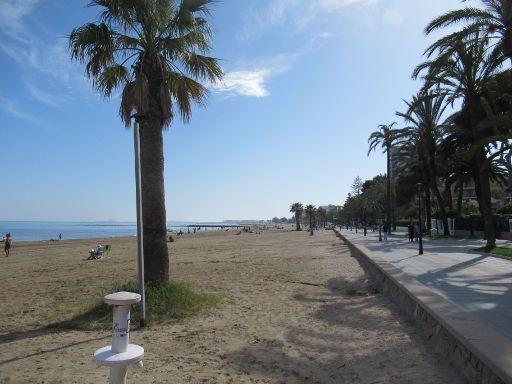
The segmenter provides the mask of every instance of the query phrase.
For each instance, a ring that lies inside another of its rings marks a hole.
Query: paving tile
[[[378,233],[369,232],[365,238],[362,231],[358,233],[342,230],[342,234],[349,239],[364,246],[404,272],[431,288],[439,294],[496,331],[502,335],[512,339],[512,279],[512,261],[506,260],[472,252],[471,250],[484,246],[484,242],[480,240],[437,240],[425,239],[423,243],[424,255],[418,255],[418,243],[409,243],[403,234],[390,235],[387,242],[378,242]],[[512,241],[497,241],[500,246],[512,247]]]

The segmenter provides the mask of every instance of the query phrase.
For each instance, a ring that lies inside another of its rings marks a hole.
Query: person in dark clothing
[[[12,245],[12,238],[10,234],[11,233],[7,233],[4,242],[4,250],[7,258],[10,254],[10,249]]]
[[[415,233],[415,228],[413,224],[411,222],[408,226],[408,232],[409,242],[413,242],[414,241]]]

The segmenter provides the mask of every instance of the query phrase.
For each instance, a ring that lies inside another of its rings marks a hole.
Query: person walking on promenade
[[[414,240],[415,230],[414,226],[411,221],[411,223],[408,226],[408,234],[409,242],[413,242]]]
[[[414,241],[418,241],[419,239],[419,226],[420,225],[416,224],[414,226]]]
[[[387,223],[384,223],[383,228],[384,241],[387,241],[388,235],[388,227]]]
[[[9,257],[10,253],[10,249],[12,245],[12,238],[10,234],[11,233],[7,233],[5,237],[4,252],[5,250],[6,257]]]

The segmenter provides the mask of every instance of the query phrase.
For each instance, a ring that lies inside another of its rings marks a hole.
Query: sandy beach
[[[143,369],[130,368],[127,381],[146,383],[462,383],[448,368],[442,365],[427,347],[419,329],[402,317],[394,304],[373,289],[357,260],[332,231],[319,230],[312,238],[305,232],[272,230],[259,233],[216,232],[182,236],[170,245],[172,279],[189,283],[196,290],[220,293],[226,298],[212,311],[168,325],[155,325],[131,332],[131,342],[141,345],[146,349]],[[41,328],[50,322],[71,317],[70,311],[79,304],[101,297],[116,282],[136,280],[136,238],[117,238],[52,242],[15,243],[10,257],[0,259],[0,289],[3,294],[0,303],[0,383],[108,383],[108,369],[95,367],[91,353],[110,342],[110,331],[85,332],[71,331],[52,333]],[[86,261],[87,251],[98,243],[112,245],[113,252],[103,261]]]

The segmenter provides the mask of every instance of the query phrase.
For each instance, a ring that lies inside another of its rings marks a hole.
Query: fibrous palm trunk
[[[449,231],[447,215],[444,201],[437,185],[436,175],[435,172],[436,166],[434,156],[436,155],[432,153],[429,155],[430,159],[429,163],[430,171],[429,170],[430,178],[430,183],[432,187],[435,196],[438,203],[440,213],[443,224],[444,235],[448,237],[450,233]]]
[[[494,248],[496,245],[496,236],[494,224],[494,219],[492,213],[491,193],[487,160],[484,149],[481,149],[474,159],[475,179],[475,189],[477,193],[477,197],[484,224],[484,233],[486,241],[486,248]]]
[[[297,210],[295,213],[296,227],[296,231],[300,231],[300,220],[299,216],[300,214]]]
[[[463,193],[463,182],[460,182],[457,188],[457,206],[456,211],[457,209],[457,213],[460,217],[462,211]]]
[[[483,218],[486,243],[486,248],[494,248],[496,245],[496,236],[492,211],[489,167],[485,149],[482,144],[475,144],[481,147],[475,148],[475,152],[473,156],[473,167],[477,194],[480,211]],[[479,117],[478,108],[480,104],[480,98],[476,97],[468,97],[468,105],[470,109],[470,120],[474,143],[479,143],[482,135],[478,128]]]
[[[387,156],[387,177],[386,206],[386,214],[387,214],[386,218],[388,234],[391,234],[391,155],[390,153],[391,149],[389,145],[386,152]]]
[[[147,100],[145,100],[143,109],[139,115],[141,128],[140,134],[141,156],[141,176],[144,258],[145,280],[150,283],[159,284],[169,280],[169,258],[166,237],[167,233],[164,182],[163,128],[164,121],[162,113],[161,89],[163,81],[163,71],[159,58],[146,55],[142,64],[142,70],[147,80]]]
[[[162,127],[159,122],[154,120],[142,120],[140,135],[141,155],[141,175],[143,231],[145,281],[152,283],[160,283],[169,280],[169,259],[166,238],[167,233],[164,185],[164,174],[163,137]]]

